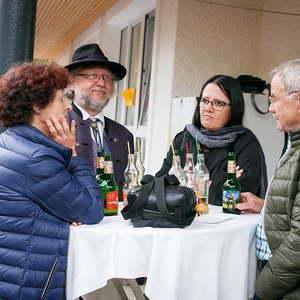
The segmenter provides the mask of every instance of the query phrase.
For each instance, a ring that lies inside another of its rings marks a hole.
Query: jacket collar
[[[291,148],[300,146],[300,129],[296,129],[290,132],[289,133],[291,144]]]
[[[40,144],[53,149],[61,154],[66,160],[70,159],[72,155],[72,151],[71,149],[60,144],[56,142],[52,139],[43,134],[41,131],[34,127],[30,125],[16,125],[18,126],[13,126],[8,128],[5,132],[8,134],[14,134],[33,142],[33,143]]]

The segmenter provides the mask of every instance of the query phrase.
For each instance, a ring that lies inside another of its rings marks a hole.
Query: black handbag
[[[166,175],[154,178],[152,175],[145,175],[141,182],[143,185],[132,188],[128,194],[127,198],[128,204],[123,208],[121,212],[125,220],[130,219],[134,227],[147,227],[174,228],[183,228],[191,224],[194,219],[196,214],[195,207],[197,201],[193,190],[184,186],[179,186],[179,180],[173,175]]]
[[[250,93],[264,93],[262,92],[266,89],[269,90],[269,84],[264,80],[258,77],[256,77],[249,75],[239,75],[237,78],[241,86],[243,92]]]
[[[255,95],[258,94],[263,94],[264,91],[267,90],[267,96],[271,95],[270,94],[270,84],[268,83],[264,80],[258,77],[256,77],[249,75],[239,75],[237,78],[241,86],[242,91],[246,93],[251,93],[251,101],[254,108],[257,112],[264,115],[270,112],[268,111],[270,110],[263,111],[260,109],[256,103],[255,99]],[[268,103],[267,107],[270,105],[268,98],[267,99]]]

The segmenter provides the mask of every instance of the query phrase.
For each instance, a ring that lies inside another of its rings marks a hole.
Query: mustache
[[[89,94],[84,92],[80,90],[75,90],[75,97],[76,101],[86,108],[99,113],[100,112],[104,109],[104,108],[109,102],[111,98],[109,98],[105,101],[103,101],[99,102],[92,99]],[[99,90],[101,89],[102,91],[102,88],[96,88],[95,89]]]

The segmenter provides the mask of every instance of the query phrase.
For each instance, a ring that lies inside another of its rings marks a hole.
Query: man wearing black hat
[[[78,156],[85,157],[88,162],[94,171],[96,171],[96,161],[97,151],[102,149],[106,152],[112,152],[114,175],[115,179],[119,186],[119,190],[122,190],[124,178],[124,171],[127,165],[128,150],[127,149],[127,141],[133,151],[133,135],[122,125],[104,116],[102,111],[111,98],[114,92],[114,82],[121,80],[126,74],[126,70],[121,64],[114,62],[108,60],[97,44],[88,44],[80,47],[74,52],[72,59],[72,63],[64,67],[70,71],[74,78],[73,88],[74,94],[73,110],[69,112],[69,120],[75,120],[77,124],[76,133],[77,152]],[[119,193],[119,200],[122,200],[122,193]]]

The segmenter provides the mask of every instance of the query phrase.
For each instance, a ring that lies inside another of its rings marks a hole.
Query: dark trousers
[[[265,260],[261,260],[257,259],[257,269],[258,273],[260,273],[264,267],[264,266],[269,262]]]
[[[255,294],[253,298],[251,299],[254,300],[263,300],[260,298]]]

